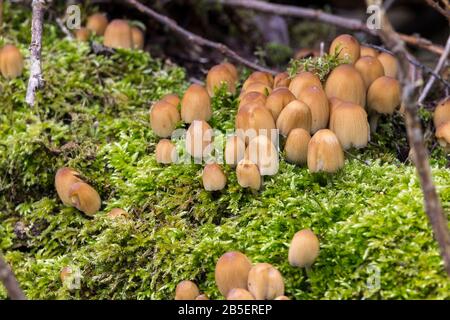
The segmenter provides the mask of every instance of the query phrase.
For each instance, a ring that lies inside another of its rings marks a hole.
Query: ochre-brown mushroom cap
[[[236,170],[237,180],[239,185],[244,188],[250,188],[254,190],[259,190],[261,187],[261,176],[257,165],[250,160],[243,158],[238,164]]]
[[[393,78],[397,78],[398,72],[398,62],[396,58],[392,55],[388,53],[384,52],[381,52],[377,57],[377,58],[383,66],[385,76],[388,76]]]
[[[107,27],[104,34],[104,43],[103,41],[104,46],[113,48],[118,49],[133,49],[132,29],[129,24],[128,21],[124,20],[117,19],[110,22]]]
[[[284,281],[282,276],[280,272],[270,264],[266,263],[258,263],[253,266],[249,273],[248,278],[248,290],[253,296],[257,300],[272,300],[279,296],[284,295]]]
[[[88,29],[84,27],[81,27],[75,31],[75,38],[79,41],[85,42],[89,40],[91,33],[92,32]]]
[[[156,161],[159,163],[163,164],[167,164],[176,163],[178,159],[177,152],[175,145],[173,144],[171,140],[167,139],[161,139],[158,143],[156,147],[155,153],[156,155]]]
[[[364,46],[360,46],[360,57],[369,56],[376,58],[379,54],[379,52],[375,49],[370,47]]]
[[[245,93],[239,97],[239,101],[238,110],[243,106],[247,104],[256,104],[265,105],[266,103],[267,98],[264,94],[257,92],[247,92],[249,93]]]
[[[245,142],[239,137],[235,135],[236,136],[232,136],[228,137],[225,147],[225,163],[233,167],[237,166],[238,163],[244,158],[245,152]]]
[[[310,267],[318,257],[320,248],[319,241],[317,237],[312,231],[308,229],[304,229],[296,233],[293,238],[289,250],[289,263],[293,266],[302,268],[305,267]]]
[[[186,91],[182,99],[181,104],[181,116],[182,120],[186,123],[191,123],[195,120],[209,121],[212,115],[212,111],[210,97],[207,91],[203,86],[196,84],[192,84]]]
[[[296,99],[294,95],[285,87],[281,87],[272,91],[272,92],[267,98],[265,103],[265,107],[269,109],[271,112],[274,119],[274,121],[276,121],[283,108],[292,101]]]
[[[311,112],[311,132],[314,133],[321,129],[327,128],[329,120],[329,116],[330,112],[328,99],[326,94],[322,87],[316,86],[315,85],[304,88],[299,94],[300,98],[299,100],[305,103],[309,108]]]
[[[262,176],[267,175],[274,175],[278,172],[279,166],[279,157],[278,152],[275,146],[272,142],[266,135],[260,135],[252,139],[251,139],[246,150],[245,154],[245,158],[249,160],[257,165],[260,173]]]
[[[301,128],[294,128],[289,134],[286,141],[284,149],[286,158],[287,161],[293,163],[300,165],[306,164],[307,158],[308,145],[311,138],[310,134],[305,130]]]
[[[212,163],[206,165],[203,170],[202,179],[205,190],[210,191],[219,191],[225,188],[227,181],[225,174],[220,166],[216,163]]]
[[[450,97],[449,97],[442,99],[438,104],[434,112],[433,117],[434,124],[436,128],[443,124],[447,122],[450,122]]]
[[[446,123],[440,125],[436,130],[436,139],[437,137],[439,143],[446,151],[450,151],[450,122],[446,122]]]
[[[401,100],[401,91],[399,82],[395,79],[387,76],[383,76],[375,80],[369,88],[367,95],[367,105],[369,110],[374,111],[381,114],[392,114],[397,108],[400,104]]]
[[[99,13],[97,13],[92,15],[87,19],[86,28],[90,30],[94,33],[99,36],[103,36],[108,25],[108,20],[105,14]]]
[[[272,130],[276,129],[275,123],[272,115],[270,111],[264,105],[257,103],[250,103],[241,107],[238,112],[236,118],[235,123],[236,131],[237,135],[247,143],[251,139],[259,135],[263,134],[268,136],[272,136]]]
[[[236,251],[232,251],[226,253],[221,256],[217,262],[215,270],[215,279],[217,287],[224,297],[227,297],[230,290],[237,288],[247,289],[248,274],[252,266],[251,261],[243,253]]]
[[[69,189],[69,195],[71,202],[73,206],[87,215],[91,216],[98,212],[100,208],[101,204],[101,200],[99,195],[95,189],[88,184],[81,181],[82,182],[77,182],[71,185]]]
[[[297,99],[300,99],[300,92],[303,91],[306,87],[315,86],[322,87],[321,81],[320,81],[319,77],[314,74],[310,72],[301,72],[298,74],[293,78],[291,80],[289,87],[289,89],[292,93]]]
[[[303,102],[299,100],[294,100],[284,107],[277,119],[276,124],[277,129],[279,129],[281,135],[285,136],[289,135],[290,131],[296,128],[302,128],[311,133],[312,117],[310,108]]]
[[[309,170],[314,173],[322,171],[325,172],[334,173],[344,166],[344,155],[342,147],[336,135],[330,129],[322,129],[317,132],[314,135],[311,139],[308,146],[308,157],[307,162]]]
[[[230,71],[225,65],[221,64],[212,67],[209,71],[206,78],[206,85],[207,91],[210,96],[214,96],[216,90],[221,88],[222,84],[226,86],[228,92],[235,94],[236,92],[236,79]]]
[[[364,81],[359,72],[355,69],[353,65],[343,64],[333,70],[328,77],[325,87],[325,91],[328,98],[336,97],[342,100],[355,103],[364,107],[366,104],[366,89]]]
[[[348,60],[349,63],[353,64],[359,59],[360,55],[360,45],[358,41],[352,36],[347,34],[343,34],[334,39],[330,47],[329,54],[333,55],[338,52],[338,57],[342,59]]]
[[[254,83],[261,83],[265,85],[269,88],[273,88],[273,76],[268,73],[259,71],[255,71],[250,75],[244,83],[242,89],[243,91],[247,91],[248,86],[249,86]]]
[[[384,70],[383,66],[378,59],[370,56],[364,56],[357,60],[355,64],[355,68],[359,71],[364,81],[367,90],[373,82],[380,77],[384,76]]]
[[[193,282],[188,280],[184,280],[179,283],[176,288],[175,299],[176,300],[195,300],[197,296],[198,297],[200,293],[198,288],[197,285]]]
[[[0,69],[3,76],[8,79],[13,79],[18,77],[22,75],[24,67],[24,61],[23,56],[19,49],[15,45],[8,44],[1,49],[0,54]]]
[[[278,73],[274,78],[273,83],[273,87],[274,89],[279,88],[289,88],[289,87],[291,80],[289,74],[286,72],[281,72],[283,73]]]
[[[226,297],[227,300],[255,300],[255,299],[252,294],[248,291],[242,288],[232,288]]]
[[[180,120],[180,115],[176,106],[165,101],[157,101],[152,107],[150,111],[150,121],[151,127],[155,134],[160,137],[165,138],[170,137]]]
[[[206,121],[200,120],[194,120],[189,127],[186,134],[186,139],[185,143],[186,147],[186,151],[193,157],[197,159],[201,159],[206,158],[209,148],[213,142],[214,134],[212,129]]]
[[[69,191],[71,186],[76,183],[82,181],[77,171],[71,168],[64,167],[57,170],[55,177],[55,188],[60,199],[66,205],[72,206],[72,202],[69,195]]]
[[[131,28],[132,35],[133,49],[142,50],[144,49],[145,41],[145,36],[143,30],[137,27],[132,27],[132,30]]]

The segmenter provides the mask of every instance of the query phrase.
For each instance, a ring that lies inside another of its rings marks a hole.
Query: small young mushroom
[[[72,268],[68,266],[64,267],[63,267],[60,272],[60,279],[63,284],[65,284],[69,281],[72,276],[73,272]]]
[[[163,164],[167,164],[176,163],[178,159],[176,148],[175,146],[170,140],[166,139],[162,139],[157,143],[155,154],[156,152],[156,161],[159,163]]]
[[[313,86],[322,87],[322,85],[320,79],[314,74],[310,72],[302,72],[298,74],[291,80],[289,87],[289,89],[292,93],[297,99],[300,99],[300,93],[307,87]]]
[[[186,134],[186,139],[185,143],[187,152],[193,157],[197,159],[202,159],[205,157],[209,147],[213,141],[213,130],[206,121],[198,120],[194,120],[189,127]]]
[[[363,79],[360,74],[355,68],[354,66],[347,64],[343,64],[334,69],[330,74],[325,85],[325,91],[328,98],[336,97],[344,101],[352,102],[361,106],[365,107],[366,103],[366,87]]]
[[[275,123],[271,112],[264,105],[257,103],[250,103],[241,107],[238,112],[235,121],[235,125],[238,136],[245,141],[246,145],[250,139],[255,137],[259,135],[263,135],[272,136],[272,130],[276,129]]]
[[[398,62],[396,58],[392,55],[388,53],[384,52],[381,52],[377,57],[377,58],[383,66],[385,76],[388,76],[393,78],[397,78],[398,72]]]
[[[322,171],[330,173],[334,173],[344,166],[344,155],[342,147],[336,135],[330,129],[322,129],[317,132],[314,135],[311,139],[308,145],[308,155],[307,162],[309,170],[314,173]]]
[[[181,117],[184,122],[189,124],[196,120],[209,121],[212,115],[212,111],[210,97],[207,91],[203,86],[196,84],[192,84],[186,91],[182,99],[181,104]]]
[[[133,49],[139,50],[143,50],[145,43],[145,39],[144,32],[138,27],[132,27],[131,30],[132,35]]]
[[[170,137],[180,120],[180,115],[178,111],[177,107],[172,104],[165,101],[157,101],[152,107],[150,111],[150,121],[152,129],[156,135],[163,138]]]
[[[274,81],[273,76],[268,73],[259,71],[255,71],[250,75],[244,83],[242,89],[243,91],[247,91],[248,86],[249,86],[254,83],[262,83],[268,87],[268,88],[272,88],[273,87],[273,83]]]
[[[265,107],[269,109],[271,112],[274,120],[276,121],[279,115],[285,106],[297,98],[285,87],[281,87],[274,90],[267,98],[265,103]]]
[[[224,66],[225,66],[231,74],[235,80],[236,83],[239,79],[239,74],[237,69],[232,63],[228,62],[224,62],[220,64]]]
[[[284,136],[288,136],[291,130],[298,128],[302,128],[311,133],[312,118],[311,111],[309,107],[303,102],[299,100],[294,100],[284,107],[279,116],[276,122],[276,126],[279,130],[280,134]]]
[[[236,251],[232,251],[226,253],[221,256],[217,262],[215,270],[215,279],[217,287],[224,297],[227,297],[231,289],[238,288],[247,289],[247,285],[248,277],[249,272],[252,267],[251,261],[243,253]]]
[[[76,182],[70,186],[69,191],[69,195],[71,202],[73,206],[87,215],[92,216],[99,211],[101,204],[101,200],[99,195],[96,190],[86,183],[84,182]]]
[[[248,275],[248,288],[249,292],[253,295],[256,300],[271,300],[279,296],[284,295],[284,281],[282,276],[280,272],[275,268],[271,265],[267,263],[258,263],[252,267]]]
[[[361,106],[348,102],[342,102],[339,106],[333,113],[333,115],[330,121],[330,130],[335,133],[341,145],[344,149],[348,149],[352,147],[359,148],[366,147],[370,139],[370,129],[366,111]]]
[[[220,65],[213,66],[209,71],[206,78],[206,85],[207,91],[210,97],[214,96],[216,90],[221,88],[222,85],[225,85],[229,93],[234,94],[236,93],[236,84],[237,80],[232,74],[226,66],[222,64],[218,64]]]
[[[181,101],[177,94],[167,94],[161,98],[161,101],[164,101],[169,103],[175,106],[177,108]]]
[[[24,61],[23,56],[19,49],[15,45],[8,44],[1,49],[0,56],[0,69],[3,76],[8,79],[13,79],[21,76],[24,68]]]
[[[281,72],[283,73],[279,73],[274,77],[273,86],[274,89],[279,88],[288,88],[290,84],[291,80],[288,73],[286,72]]]
[[[55,177],[55,187],[58,195],[61,200],[65,205],[72,206],[72,202],[69,195],[69,190],[72,185],[78,182],[83,182],[79,177],[79,173],[73,169],[68,167],[64,167],[57,170]]]
[[[360,57],[369,56],[376,58],[379,54],[379,52],[375,49],[370,47],[364,46],[360,46]]]
[[[100,13],[96,13],[88,17],[86,25],[86,28],[90,30],[95,34],[99,36],[103,36],[108,25],[108,20],[105,14]]]
[[[311,138],[310,134],[305,130],[301,128],[294,128],[289,134],[286,141],[284,149],[286,158],[287,161],[296,164],[301,165],[306,164],[307,160],[308,145]]]
[[[253,104],[258,104],[265,105],[267,100],[267,96],[263,94],[258,92],[247,92],[249,93],[245,93],[239,97],[239,101],[238,110],[239,111],[242,106],[252,103]]]
[[[194,282],[188,280],[184,280],[179,283],[176,288],[175,296],[175,300],[194,300],[200,295],[199,290],[197,286]]]
[[[357,60],[355,64],[355,68],[359,71],[364,81],[367,90],[373,82],[380,77],[384,76],[384,70],[383,66],[377,58],[372,57],[368,56],[364,56]]]
[[[221,167],[216,163],[214,163],[205,165],[202,176],[203,185],[206,191],[219,191],[224,189],[226,185],[227,179]]]
[[[301,268],[308,268],[312,265],[319,255],[319,251],[320,247],[318,238],[310,229],[305,229],[300,231],[295,234],[290,245],[288,256],[289,263],[293,266]]]
[[[129,216],[127,212],[124,210],[120,208],[114,208],[106,215],[111,219],[115,219],[121,217],[125,218]]]
[[[237,180],[239,185],[244,188],[250,188],[254,190],[259,190],[261,186],[261,176],[257,165],[249,160],[247,159],[242,159],[238,164],[236,170]]]
[[[349,63],[353,64],[359,59],[360,55],[360,45],[358,41],[353,36],[346,34],[342,34],[334,39],[330,47],[329,51],[330,55],[338,54],[339,58],[348,60]]]
[[[236,136],[232,136],[228,137],[225,147],[225,163],[233,167],[237,166],[238,163],[244,158],[245,152],[245,142],[239,137],[235,135]]]
[[[85,42],[89,40],[91,33],[92,32],[88,29],[84,27],[81,27],[75,31],[75,36],[76,40],[83,42]]]
[[[234,288],[230,290],[226,297],[227,300],[255,300],[255,299],[250,292],[244,289],[240,288]]]
[[[104,46],[109,47],[116,49],[132,49],[133,47],[132,30],[128,22],[129,21],[117,19],[110,22],[107,27],[104,34],[104,38],[103,42]]]
[[[440,125],[436,130],[436,137],[438,140],[439,144],[443,147],[446,152],[450,152],[450,122],[446,122],[446,123]]]
[[[317,86],[313,85],[305,88],[299,94],[300,98],[299,100],[305,103],[309,108],[311,112],[312,121],[311,126],[311,132],[314,133],[321,129],[327,128],[329,120],[329,104],[328,99],[324,91],[321,86]]]
[[[433,121],[436,129],[437,128],[446,122],[450,122],[450,97],[447,97],[440,101],[437,106],[434,112],[433,117]]]
[[[278,172],[279,166],[279,161],[278,152],[271,140],[265,135],[260,135],[252,139],[251,139],[246,150],[245,157],[247,159],[254,163],[258,166],[259,171],[262,176],[267,175],[274,175]]]

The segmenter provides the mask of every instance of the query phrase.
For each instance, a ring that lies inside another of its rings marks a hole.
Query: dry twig
[[[4,285],[7,291],[9,298],[13,300],[26,300],[26,298],[19,285],[11,269],[8,264],[4,261],[3,257],[0,256],[0,280]]]
[[[450,21],[450,5],[448,0],[425,0],[429,5],[444,16]],[[441,6],[441,2],[442,4],[444,7]]]

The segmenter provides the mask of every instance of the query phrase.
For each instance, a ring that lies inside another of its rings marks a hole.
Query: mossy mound
[[[203,190],[201,183],[202,166],[193,164],[163,166],[156,163],[153,151],[158,140],[149,127],[149,105],[168,92],[180,93],[188,86],[183,69],[153,59],[143,52],[120,51],[110,56],[94,54],[88,44],[62,40],[56,27],[47,24],[44,47],[44,68],[46,88],[38,94],[36,107],[30,108],[24,102],[28,73],[13,81],[0,80],[0,248],[13,268],[28,297],[35,299],[73,298],[106,299],[172,299],[178,281],[189,279],[199,284],[200,289],[212,298],[220,298],[214,282],[214,269],[217,259],[227,250],[240,250],[255,262],[270,262],[285,276],[286,295],[298,299],[449,298],[450,286],[423,207],[420,187],[413,167],[397,160],[397,151],[391,146],[405,137],[392,139],[399,121],[388,120],[373,145],[347,160],[345,168],[335,175],[311,175],[308,170],[281,161],[278,175],[264,179],[264,189],[256,195],[238,186],[234,171],[227,167],[228,183],[224,192],[210,193]],[[73,208],[65,207],[58,198],[53,183],[55,171],[62,166],[70,166],[83,173],[86,180],[98,190],[103,200],[102,210],[91,219]],[[310,227],[321,239],[321,253],[309,274],[290,266],[287,259],[289,243],[295,231]],[[29,39],[29,17],[19,12],[9,16],[1,43],[14,42],[26,53]],[[222,130],[233,129],[236,99],[222,92],[213,102],[214,114],[211,126]],[[436,155],[433,170],[435,181],[445,209],[450,210],[450,172]],[[67,265],[81,271],[81,288],[70,292],[60,281],[60,271]],[[128,219],[109,219],[105,214],[114,207],[124,208],[132,216]],[[7,296],[0,288],[0,298]]]

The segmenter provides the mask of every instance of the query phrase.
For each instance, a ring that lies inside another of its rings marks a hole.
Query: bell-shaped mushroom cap
[[[272,130],[276,128],[275,123],[273,117],[271,113],[264,105],[257,103],[250,103],[241,107],[238,112],[236,117],[235,124],[237,131],[237,135],[247,143],[250,139],[262,134],[269,136],[272,136]]]
[[[194,300],[200,295],[199,290],[197,286],[194,282],[188,280],[184,280],[179,283],[176,288],[175,299],[176,300]]]
[[[145,38],[144,33],[140,28],[136,27],[132,27],[131,31],[132,33],[132,35],[133,49],[142,50],[143,50],[145,43]]]
[[[244,289],[240,288],[234,288],[232,289],[231,289],[226,297],[227,300],[255,300],[251,293],[248,291]]]
[[[302,128],[311,133],[312,118],[311,111],[309,107],[303,102],[299,100],[293,100],[282,110],[276,122],[277,128],[283,136],[288,136],[291,130],[298,128]]]
[[[379,52],[375,49],[370,47],[364,46],[360,46],[360,57],[369,56],[376,58],[379,54]]]
[[[360,148],[366,147],[370,138],[370,129],[366,111],[361,106],[348,102],[344,102],[335,110],[334,110],[332,118],[330,120],[330,130],[334,132],[338,138],[341,145],[344,149],[348,149],[352,147]]]
[[[318,238],[310,229],[305,229],[300,231],[295,234],[290,245],[288,257],[289,263],[293,266],[301,268],[306,267],[310,267],[314,262],[318,256],[320,247]]]
[[[225,163],[233,167],[237,166],[238,163],[244,158],[245,152],[245,143],[240,137],[236,136],[230,136],[227,140],[225,147]]]
[[[325,85],[325,91],[328,98],[336,97],[342,100],[355,103],[364,107],[366,104],[366,89],[364,81],[359,72],[351,65],[346,64],[336,67],[330,74]]]
[[[249,92],[243,94],[239,97],[239,101],[238,110],[243,106],[250,103],[254,104],[258,104],[265,105],[266,103],[267,98],[264,94],[257,92]]]
[[[364,81],[366,88],[369,88],[372,83],[378,78],[384,76],[384,69],[382,65],[377,58],[372,57],[368,56],[364,56],[357,60],[355,64],[355,68],[359,71]]]
[[[439,102],[434,112],[433,116],[434,124],[436,128],[443,124],[447,122],[450,122],[450,97],[447,97]]]
[[[200,120],[194,120],[189,127],[186,134],[186,139],[185,143],[187,152],[193,157],[199,159],[206,157],[209,147],[213,141],[213,131],[207,122]]]
[[[400,86],[399,82],[395,79],[387,76],[383,76],[375,80],[369,88],[367,95],[367,105],[369,109],[378,113],[383,114],[392,114],[400,104],[401,100],[401,93]]]
[[[94,33],[99,36],[103,36],[108,25],[108,20],[105,14],[99,13],[97,13],[92,15],[87,19],[86,28],[90,30]]]
[[[308,145],[311,138],[310,134],[305,130],[301,128],[296,128],[291,131],[288,136],[285,144],[285,148],[284,148],[286,160],[292,163],[300,165],[306,164],[307,158]]]
[[[194,299],[197,300],[209,300],[209,299],[206,294],[202,294],[198,296]]]
[[[278,172],[279,166],[279,159],[277,150],[271,140],[266,136],[264,135],[260,135],[250,140],[249,144],[246,150],[245,158],[256,164],[258,167],[259,171],[262,176],[267,175],[274,175]]]
[[[244,188],[250,188],[254,190],[259,190],[261,186],[261,176],[258,168],[256,164],[246,159],[242,159],[238,164],[236,170],[237,180],[239,185]]]
[[[273,87],[274,89],[279,88],[283,88],[281,87],[287,88],[289,87],[291,80],[288,73],[286,72],[281,72],[283,73],[278,73],[274,78]]]
[[[113,208],[107,215],[109,218],[114,219],[121,217],[128,217],[128,213],[124,210],[120,208]]]
[[[437,137],[439,143],[446,151],[450,151],[450,122],[446,122],[446,123],[440,125],[436,130],[436,139]]]
[[[24,66],[24,62],[23,57],[19,49],[15,45],[8,44],[1,49],[0,56],[0,69],[3,76],[8,79],[13,79],[18,77],[22,75],[23,70]]]
[[[75,36],[76,40],[84,42],[88,41],[90,37],[91,33],[92,32],[88,29],[84,27],[81,27],[75,31]]]
[[[227,179],[221,167],[215,163],[207,164],[204,168],[202,176],[203,185],[206,191],[218,191],[224,189],[226,185]]]
[[[338,52],[338,58],[345,59],[349,63],[353,64],[359,59],[360,55],[360,45],[358,41],[352,36],[347,34],[343,34],[334,39],[330,47],[329,54],[333,55]]]
[[[281,87],[276,89],[267,97],[265,104],[266,108],[268,108],[271,112],[274,119],[276,121],[279,115],[284,107],[291,102],[296,99],[294,95],[285,87]]]
[[[326,128],[328,124],[329,118],[329,104],[328,99],[322,87],[316,86],[310,86],[303,89],[300,93],[300,101],[304,102],[309,108],[311,112],[312,121],[311,126],[311,132],[314,133],[321,129]]]
[[[250,75],[244,83],[242,89],[243,91],[247,91],[248,86],[249,86],[254,83],[261,83],[265,85],[269,88],[272,88],[274,80],[273,81],[273,76],[268,73],[264,72],[256,71]]]
[[[320,80],[317,76],[310,72],[301,72],[292,79],[289,86],[289,89],[294,95],[297,99],[300,99],[300,92],[304,90],[307,87],[311,86],[315,86],[322,87],[321,81]]]
[[[331,119],[332,115],[334,111],[340,104],[344,102],[341,99],[334,97],[330,98],[329,99],[329,106],[330,114],[329,118]]]
[[[128,22],[124,20],[117,19],[110,22],[107,27],[104,34],[104,38],[103,42],[104,46],[113,48],[118,49],[122,48],[123,49],[133,49],[132,30]]]
[[[156,152],[156,161],[159,163],[164,164],[168,164],[177,162],[178,158],[177,151],[175,146],[170,140],[166,139],[162,139],[157,143],[155,154]]]
[[[236,81],[240,80],[239,79],[239,74],[237,68],[232,63],[228,62],[224,62],[220,64],[222,65],[228,69],[228,70],[231,74],[235,80]]]
[[[226,253],[221,256],[217,262],[215,270],[215,279],[217,287],[224,297],[227,297],[231,289],[238,288],[247,289],[248,274],[252,266],[251,261],[243,253],[236,251],[232,251]]]
[[[177,108],[181,101],[177,94],[167,94],[161,98],[161,101],[164,101],[169,103],[175,106]]]
[[[326,129],[322,129],[317,132],[314,135],[311,139],[308,146],[308,157],[307,162],[309,170],[314,173],[321,171],[332,173],[337,171],[344,166],[344,155],[342,147],[336,135],[330,130]]]
[[[65,205],[72,206],[72,202],[70,198],[69,193],[70,187],[74,184],[78,182],[82,182],[79,176],[78,172],[71,168],[64,167],[57,170],[55,177],[55,187],[58,195],[61,200]]]
[[[280,272],[275,268],[271,265],[267,263],[259,263],[254,265],[250,271],[248,277],[248,290],[253,296],[256,300],[271,300],[276,298],[276,297],[284,295],[284,281],[282,276]]]
[[[283,296],[276,297],[274,300],[290,300],[288,297],[283,295]]]
[[[251,82],[242,93],[243,94],[251,92],[258,92],[262,94],[267,96],[272,92],[272,88],[268,86],[264,83],[260,82]]]
[[[221,64],[212,67],[209,71],[206,78],[206,86],[208,94],[212,97],[217,89],[220,89],[223,84],[227,87],[227,91],[233,94],[237,93],[236,92],[236,79],[225,65]]]
[[[388,53],[384,52],[381,52],[377,57],[377,58],[383,66],[385,76],[388,76],[393,78],[397,78],[398,72],[398,62],[396,58],[392,55]]]
[[[212,115],[212,110],[211,105],[210,98],[207,91],[203,86],[196,84],[192,84],[186,91],[182,99],[181,104],[181,116],[182,120],[186,123],[191,123],[195,120],[200,120],[209,121]]]
[[[175,129],[177,124],[180,120],[180,115],[176,106],[165,101],[157,101],[152,107],[150,111],[150,119],[151,127],[155,134],[160,137],[165,138],[170,136]]]
[[[73,272],[72,268],[68,266],[66,266],[62,268],[60,272],[60,279],[63,284],[65,284],[69,279],[72,276]]]
[[[99,195],[96,190],[86,183],[84,182],[76,182],[70,186],[69,191],[69,195],[72,205],[87,215],[91,216],[98,212],[100,208],[101,204],[101,200]]]

